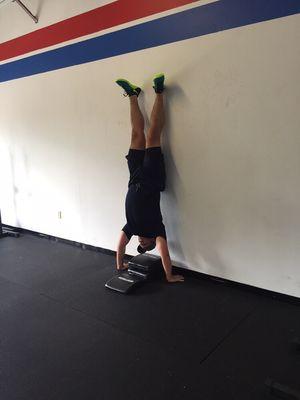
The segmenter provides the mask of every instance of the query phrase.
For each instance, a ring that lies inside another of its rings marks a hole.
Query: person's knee
[[[154,138],[147,138],[146,141],[146,148],[160,147],[161,146],[161,142],[160,139]]]
[[[141,135],[132,135],[130,148],[132,149],[143,150],[144,150],[146,145],[145,138]]]

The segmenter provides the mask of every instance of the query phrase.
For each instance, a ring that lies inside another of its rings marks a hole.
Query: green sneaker
[[[164,90],[164,81],[165,77],[163,73],[161,73],[154,76],[153,81],[154,86],[153,87],[156,93],[162,93]]]
[[[124,96],[130,96],[134,95],[138,96],[140,94],[141,90],[139,87],[134,85],[127,80],[121,78],[121,79],[116,80],[116,83],[123,88],[124,92]]]

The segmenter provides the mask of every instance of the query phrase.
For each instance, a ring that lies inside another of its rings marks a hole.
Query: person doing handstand
[[[124,263],[123,259],[127,245],[134,234],[138,236],[139,245],[137,249],[138,253],[144,253],[157,247],[161,257],[166,276],[167,282],[181,282],[185,279],[180,275],[173,275],[166,234],[160,207],[160,192],[165,191],[166,176],[164,158],[161,147],[161,134],[164,124],[164,107],[163,103],[164,81],[164,74],[157,74],[152,81],[156,96],[150,120],[150,127],[146,139],[144,132],[144,119],[139,107],[138,98],[141,88],[124,79],[119,79],[115,82],[124,89],[124,96],[129,96],[130,106],[130,112],[132,129],[130,150],[126,156],[130,175],[125,203],[126,217],[127,223],[122,229],[117,249],[117,270],[127,269],[128,264]]]

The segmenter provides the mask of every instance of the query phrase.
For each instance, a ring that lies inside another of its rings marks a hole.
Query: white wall
[[[121,228],[125,224],[124,201],[127,189],[128,175],[125,157],[130,143],[130,130],[128,100],[122,96],[113,80],[123,76],[143,86],[144,94],[140,96],[141,108],[149,115],[154,97],[150,78],[157,72],[165,72],[167,79],[166,103],[167,121],[163,141],[168,178],[167,189],[162,196],[162,208],[173,264],[243,283],[300,297],[300,192],[299,179],[300,163],[299,112],[300,94],[298,80],[300,61],[298,46],[300,37],[299,14],[103,60],[7,82],[0,85],[0,150],[1,208],[4,223],[114,250]],[[44,0],[41,4],[39,28],[106,3],[86,1],[85,10],[81,1],[68,2]],[[36,25],[25,15],[16,12],[13,5],[0,8],[0,42],[37,29]],[[127,248],[127,253],[136,254],[137,241],[135,236]],[[15,23],[11,31],[6,22],[6,12]],[[34,8],[39,2],[26,2]],[[60,210],[63,218],[57,218]]]

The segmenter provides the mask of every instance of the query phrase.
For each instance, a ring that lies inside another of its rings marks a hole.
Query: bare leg
[[[152,111],[150,121],[150,128],[147,136],[146,143],[146,148],[152,147],[156,147],[161,146],[161,134],[164,124],[165,119],[164,114],[163,93],[158,93],[157,92],[156,97]]]
[[[137,96],[134,95],[129,97],[130,103],[130,111],[132,130],[131,142],[130,149],[144,150],[145,148],[146,143],[144,131],[144,119],[139,107],[138,102]]]

